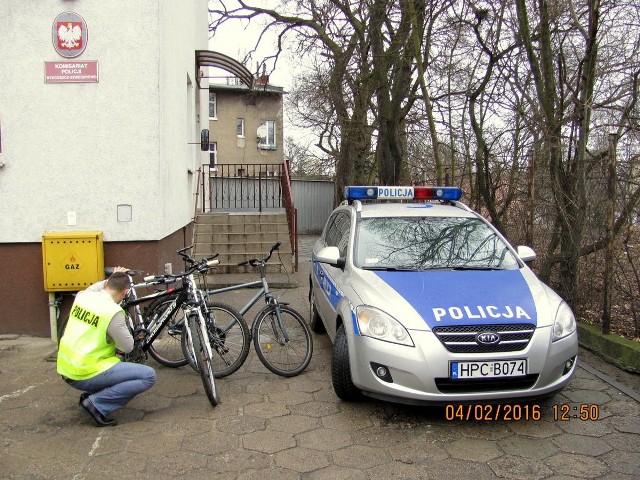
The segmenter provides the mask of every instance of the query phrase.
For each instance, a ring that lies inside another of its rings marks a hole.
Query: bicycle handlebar
[[[176,251],[176,253],[182,257],[185,262],[192,266],[194,266],[205,259],[199,261],[195,259],[190,255],[184,252],[192,248],[193,248],[193,244]],[[219,252],[214,255],[206,258],[207,261],[211,260],[219,256]]]
[[[209,257],[197,260],[188,254],[183,252],[193,247],[189,246],[177,251],[178,254],[183,257],[186,262],[191,265],[186,271],[179,274],[152,275],[144,278],[146,282],[168,283],[172,283],[180,279],[182,279],[190,275],[196,271],[203,273],[220,263],[215,257],[219,256],[219,253]]]
[[[249,265],[255,267],[259,263],[264,263],[268,262],[271,257],[273,252],[279,249],[281,245],[281,241],[277,241],[271,248],[268,255],[265,258],[261,259],[256,258],[248,259],[237,264],[239,266]]]
[[[105,266],[104,271],[106,277],[110,277],[114,272],[116,267],[106,267]],[[142,270],[128,270],[123,273],[125,273],[130,276],[134,276],[140,274],[144,273],[143,272]]]
[[[183,273],[174,275],[170,274],[158,275],[149,275],[142,278],[147,285],[140,284],[136,286],[148,286],[160,284],[168,284],[176,282],[178,279],[183,278],[191,274],[197,270],[203,273],[207,270],[219,264],[219,260],[215,259],[219,254],[199,260],[195,259],[190,255],[183,252],[190,249],[194,246],[191,245],[176,251],[191,267]],[[104,271],[107,278],[113,274],[116,267],[105,267]],[[129,270],[125,272],[130,276],[133,276],[144,273],[142,270]]]
[[[143,279],[144,282],[150,285],[157,284],[166,284],[173,283],[178,279],[172,278],[170,278],[165,275],[148,275],[150,276],[145,276]]]

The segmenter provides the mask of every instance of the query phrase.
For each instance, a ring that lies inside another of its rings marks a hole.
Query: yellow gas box
[[[77,291],[82,290],[104,277],[104,253],[102,232],[98,231],[88,232],[45,232],[42,237],[44,280],[44,289],[49,292],[64,291]]]

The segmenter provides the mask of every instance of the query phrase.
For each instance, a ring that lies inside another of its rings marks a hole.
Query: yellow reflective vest
[[[114,340],[107,341],[107,329],[111,320],[115,314],[121,311],[121,307],[114,302],[108,292],[104,291],[94,292],[85,290],[77,294],[69,316],[65,331],[60,341],[57,359],[57,369],[58,373],[72,380],[85,380],[101,373],[120,361],[115,354],[116,348]]]

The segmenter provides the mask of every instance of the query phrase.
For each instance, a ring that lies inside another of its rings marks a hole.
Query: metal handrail
[[[286,159],[283,164],[283,174],[281,178],[285,209],[288,223],[289,224],[290,242],[294,258],[294,265],[296,272],[298,269],[298,245],[297,222],[297,210],[294,205],[289,162]]]
[[[247,211],[256,210],[261,212],[265,209],[284,209],[289,227],[289,238],[294,258],[294,269],[298,271],[298,257],[297,210],[294,205],[289,163],[285,161],[277,164],[220,164],[213,166],[204,163],[198,171],[195,212],[194,219],[198,212],[207,213],[219,210],[224,211]]]

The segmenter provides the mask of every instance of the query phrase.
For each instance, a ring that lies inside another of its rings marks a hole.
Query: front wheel
[[[270,305],[258,313],[253,325],[253,340],[257,355],[266,368],[278,375],[286,377],[296,376],[307,367],[312,357],[313,345],[311,333],[302,316],[292,308],[285,305]],[[276,309],[280,309],[282,326],[278,320]]]
[[[192,350],[205,391],[212,406],[216,406],[219,402],[219,398],[215,383],[215,379],[211,367],[212,363],[211,358],[211,350],[208,339],[203,326],[200,323],[199,318],[195,315],[188,316],[189,339],[191,342]]]
[[[239,369],[245,361],[249,353],[251,340],[251,334],[248,326],[243,316],[232,307],[226,304],[214,302],[207,302],[206,319],[207,329],[212,350],[212,369],[215,377],[220,378],[230,375]],[[182,350],[190,365],[197,371],[198,367],[190,354],[183,337]]]
[[[343,401],[355,401],[359,399],[361,394],[357,387],[353,384],[351,376],[347,337],[345,333],[344,326],[341,324],[337,331],[333,347],[333,352],[331,365],[332,383],[336,395]]]

